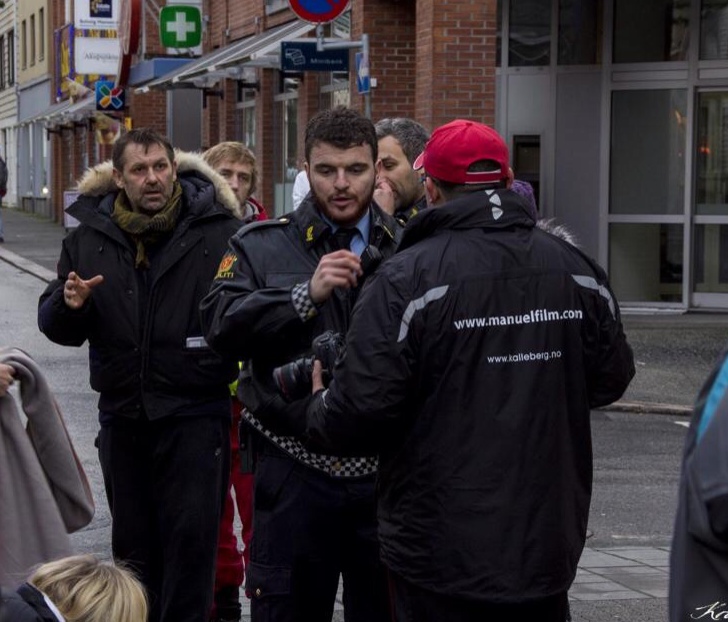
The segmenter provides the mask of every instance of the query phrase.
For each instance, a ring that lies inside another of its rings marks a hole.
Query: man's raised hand
[[[319,304],[328,299],[335,287],[351,288],[356,286],[358,277],[362,276],[361,261],[357,255],[347,250],[339,250],[322,256],[309,283],[309,296],[314,303]]]
[[[70,308],[76,310],[81,308],[90,296],[93,288],[102,283],[105,278],[101,275],[97,275],[87,280],[82,279],[76,272],[70,272],[64,286],[64,302]]]

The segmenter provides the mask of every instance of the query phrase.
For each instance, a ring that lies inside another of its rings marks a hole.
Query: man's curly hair
[[[317,143],[328,143],[339,149],[345,149],[361,145],[369,145],[372,151],[373,162],[377,160],[378,154],[378,143],[375,128],[372,122],[355,110],[341,106],[317,113],[307,123],[305,135],[305,160],[310,163],[310,155],[313,148]]]

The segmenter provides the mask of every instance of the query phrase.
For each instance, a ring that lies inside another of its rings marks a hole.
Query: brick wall
[[[386,116],[407,116],[416,118],[430,130],[457,117],[473,118],[492,125],[495,115],[495,86],[496,0],[356,0],[351,3],[352,38],[358,41],[365,32],[370,40],[370,71],[377,84],[370,95],[373,121]],[[209,17],[204,40],[205,51],[210,51],[290,21],[295,15],[288,9],[266,16],[264,0],[205,0],[204,11]],[[273,99],[279,88],[277,71],[256,69],[260,83],[256,107],[256,152],[260,174],[258,197],[271,212],[274,204],[274,187],[281,147],[278,107]],[[236,82],[229,80],[215,87],[224,91],[224,97],[209,96],[202,117],[202,144],[209,147],[223,140],[235,140],[237,131]],[[166,93],[160,90],[137,96],[129,88],[127,96],[135,127],[148,126],[165,133],[167,125]],[[320,86],[328,81],[328,75],[312,72],[304,74],[298,98],[298,165],[303,162],[306,121],[317,112],[325,99],[320,94]],[[76,169],[80,158],[68,157],[73,142],[65,136],[52,135],[54,166],[53,201],[60,201],[68,178],[76,179],[82,171]],[[157,26],[151,16],[145,14],[147,33],[147,56],[163,55],[156,36]],[[353,62],[356,49],[351,52],[351,106],[364,112],[365,98],[357,93]],[[62,26],[63,2],[51,2],[52,29]],[[55,213],[62,213],[59,202]]]
[[[393,2],[389,0],[378,0],[373,2],[358,2],[352,4],[352,24],[355,39],[360,39],[362,33],[368,34],[370,47],[370,75],[377,80],[377,87],[372,89],[371,98],[372,118],[374,122],[384,117],[402,116],[411,117],[415,115],[416,90],[416,17],[415,2]],[[352,95],[351,106],[364,111],[364,98],[356,92],[356,79],[352,71],[351,91]]]
[[[258,185],[257,194],[270,216],[274,210],[274,182],[275,178],[274,145],[275,134],[274,130],[275,118],[275,107],[272,100],[277,90],[277,72],[271,71],[262,71],[261,88],[259,92],[259,101],[268,103],[256,106],[256,154],[260,179]]]
[[[416,99],[415,116],[420,122],[432,129],[455,118],[469,118],[490,124],[494,123],[495,113],[494,89],[496,40],[496,0],[448,2],[446,11],[442,3],[431,0],[419,0],[417,4]]]

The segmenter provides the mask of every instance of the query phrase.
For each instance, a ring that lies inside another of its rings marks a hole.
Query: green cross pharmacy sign
[[[186,48],[195,47],[201,44],[202,32],[202,18],[200,9],[194,6],[178,5],[169,5],[162,8],[159,13],[160,39],[162,46],[170,48]]]

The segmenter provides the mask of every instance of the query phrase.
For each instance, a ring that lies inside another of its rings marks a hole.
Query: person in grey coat
[[[713,620],[728,619],[728,348],[726,348],[698,395],[684,449],[678,506],[673,536],[670,561],[669,622],[683,622],[696,619]]]
[[[72,553],[68,534],[90,523],[94,513],[94,504],[89,484],[65,426],[61,412],[40,369],[30,356],[18,349],[0,349],[0,586],[13,587],[23,581],[33,566]],[[14,398],[6,392],[7,385],[3,378],[18,379],[23,412],[29,423],[26,431],[19,415]]]

